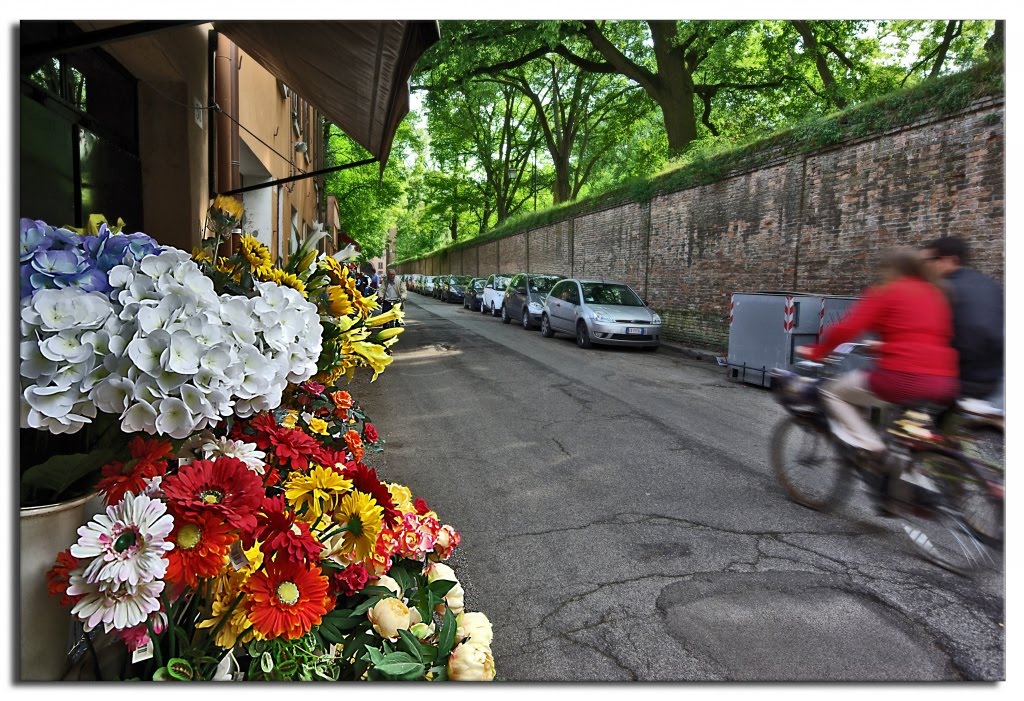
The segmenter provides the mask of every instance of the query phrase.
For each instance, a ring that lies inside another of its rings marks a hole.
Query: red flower
[[[248,530],[256,526],[255,514],[263,499],[263,485],[259,476],[238,459],[230,457],[220,457],[215,460],[197,460],[180,468],[176,474],[165,477],[160,486],[175,513],[194,515],[210,512],[237,529]]]
[[[60,605],[65,606],[73,605],[83,597],[67,594],[71,572],[79,568],[80,564],[77,558],[71,555],[69,547],[57,554],[54,566],[46,573],[47,587],[50,595],[61,595]]]
[[[134,436],[129,443],[129,448],[132,458],[127,462],[115,461],[103,466],[102,471],[103,478],[99,481],[97,487],[104,492],[105,503],[109,505],[118,503],[128,491],[138,495],[145,489],[145,480],[165,473],[168,459],[172,458],[173,450],[171,444],[165,440]]]
[[[277,430],[278,426],[272,414],[268,412],[262,412],[247,420],[235,421],[230,432],[230,437],[235,440],[242,440],[246,442],[255,442],[258,450],[266,450],[271,446],[270,434]]]
[[[331,583],[337,595],[350,595],[362,590],[365,586],[369,578],[369,574],[365,566],[361,563],[354,563],[342,570],[334,573],[331,577]]]
[[[310,534],[308,524],[295,521],[293,515],[286,510],[284,496],[265,498],[260,511],[257,515],[257,525],[253,532],[246,537],[243,543],[248,549],[254,541],[261,541],[261,550],[267,559],[283,558],[292,561],[306,563],[317,561],[322,549],[320,542]]]
[[[318,441],[298,428],[293,429],[281,428],[269,434],[274,454],[279,464],[288,466],[292,469],[307,470],[309,465],[309,457],[316,454],[320,446]]]
[[[336,450],[326,445],[322,445],[318,454],[314,457],[314,461],[323,466],[330,467],[339,473],[348,466],[356,464],[350,458],[349,454],[344,450]]]
[[[328,578],[322,575],[319,567],[307,568],[304,564],[283,560],[266,562],[264,568],[250,576],[242,588],[247,595],[246,610],[254,629],[267,639],[281,637],[287,640],[295,639],[307,633],[313,626],[321,623],[322,617],[328,610]]]
[[[372,423],[365,423],[363,429],[363,439],[368,443],[372,444],[379,441],[379,435]]]
[[[199,579],[212,578],[221,573],[224,568],[227,555],[236,536],[222,518],[211,512],[193,514],[182,514],[174,513],[174,528],[169,539],[176,545],[167,555],[168,565],[166,575],[167,581],[174,583],[183,583],[196,588]]]
[[[301,389],[313,395],[322,395],[326,388],[324,385],[309,379],[308,381],[304,382],[299,385]]]
[[[428,513],[430,509],[425,500],[421,497],[417,497],[413,502],[413,506],[417,514],[424,515]]]
[[[374,469],[369,468],[361,462],[355,462],[346,466],[342,473],[347,478],[352,481],[354,489],[371,495],[383,510],[383,518],[386,525],[392,527],[400,521],[400,515],[392,500],[390,492],[384,484],[380,482]]]

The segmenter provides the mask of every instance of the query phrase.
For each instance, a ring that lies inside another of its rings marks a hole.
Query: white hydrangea
[[[244,417],[279,406],[286,384],[300,382],[314,375],[323,340],[317,309],[295,290],[269,282],[257,283],[254,298],[216,294],[212,283],[185,252],[168,247],[133,264],[116,266],[109,272],[110,295],[71,288],[39,290],[21,302],[21,425],[57,433],[76,433],[100,411],[118,415],[124,431],[166,435],[178,440],[215,424],[231,413]]]

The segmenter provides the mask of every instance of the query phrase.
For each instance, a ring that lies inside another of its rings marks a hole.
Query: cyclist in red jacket
[[[829,381],[821,391],[834,434],[850,446],[866,453],[863,464],[883,473],[885,445],[860,408],[923,402],[950,403],[956,398],[959,390],[957,353],[951,345],[953,333],[952,313],[946,297],[939,287],[931,283],[921,258],[911,250],[896,250],[882,262],[883,283],[867,290],[842,320],[826,328],[817,345],[795,349],[797,354],[819,361],[838,345],[872,332],[880,337],[881,343],[874,349],[878,360],[870,371],[856,370]]]

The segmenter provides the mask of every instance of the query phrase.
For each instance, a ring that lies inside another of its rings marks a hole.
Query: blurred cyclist
[[[914,251],[901,249],[891,252],[881,264],[883,283],[866,291],[842,320],[825,328],[818,345],[796,347],[796,353],[819,361],[838,345],[872,332],[881,338],[876,348],[877,362],[871,371],[855,370],[829,381],[821,392],[833,431],[840,440],[855,449],[854,455],[862,466],[877,472],[886,472],[883,459],[885,444],[865,417],[861,408],[923,402],[950,403],[958,394],[957,355],[951,344],[953,329],[951,308],[943,292],[929,280],[923,261]]]
[[[954,330],[952,344],[959,354],[959,375],[962,396],[986,399],[998,389],[1004,374],[1004,297],[1002,288],[998,283],[976,270],[966,267],[969,259],[968,245],[959,237],[945,236],[923,245],[921,253],[931,273],[942,280],[952,306]]]

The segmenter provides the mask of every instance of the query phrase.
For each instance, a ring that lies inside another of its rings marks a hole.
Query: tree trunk
[[[697,138],[696,118],[693,101],[694,95],[692,82],[687,89],[678,89],[659,96],[658,103],[661,108],[668,141],[670,156],[677,156],[684,152],[690,143]]]

